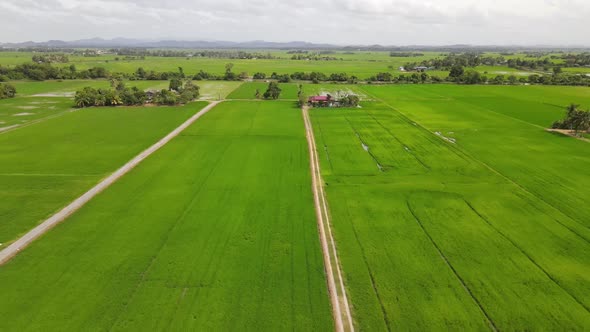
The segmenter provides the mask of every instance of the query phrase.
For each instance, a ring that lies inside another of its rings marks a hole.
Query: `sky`
[[[165,39],[243,41],[260,40],[281,42],[298,41],[344,45],[440,45],[461,44],[484,45],[577,45],[590,46],[590,0],[308,0],[0,0],[0,43],[10,42],[84,39],[97,37],[104,38],[118,37],[151,40]]]

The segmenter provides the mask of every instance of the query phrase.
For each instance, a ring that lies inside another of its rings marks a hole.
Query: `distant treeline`
[[[426,60],[419,62],[409,62],[404,65],[405,70],[412,70],[418,67],[427,67],[439,70],[450,70],[453,66],[474,67],[482,65],[493,66],[506,66],[512,68],[526,70],[540,70],[549,71],[557,67],[573,67],[590,66],[590,53],[566,54],[548,56],[542,53],[527,53],[524,58],[512,58],[506,59],[503,55],[497,56],[484,55],[479,53],[452,53],[444,57]],[[550,60],[563,60],[563,63],[556,63]]]
[[[47,53],[67,53],[72,54],[77,51],[76,49],[72,48],[66,48],[46,47],[24,47],[20,48],[0,48],[0,52],[27,52],[32,53],[30,52]]]
[[[91,79],[106,78],[110,76],[108,71],[102,67],[95,67],[77,72],[75,65],[71,65],[68,67],[59,67],[53,66],[49,63],[27,63],[8,68],[0,65],[0,81],[17,80],[29,79],[39,81],[55,79]]]
[[[590,52],[584,52],[586,53],[572,54],[565,54],[558,58],[565,60],[564,61],[564,66],[567,67],[571,67],[590,66]]]
[[[324,61],[341,61],[344,59],[330,56],[312,55],[307,55],[297,54],[292,56],[290,59],[293,60],[303,60]]]
[[[300,81],[323,82],[345,82],[353,84],[361,81],[374,82],[401,83],[436,83],[449,82],[463,84],[531,84],[590,86],[590,77],[584,75],[561,73],[561,67],[553,67],[553,73],[549,74],[524,76],[506,75],[489,76],[485,73],[481,73],[472,68],[473,62],[467,58],[466,62],[458,61],[452,63],[467,63],[472,65],[466,66],[456,64],[450,67],[448,77],[431,76],[426,72],[407,74],[396,76],[389,72],[378,73],[369,77],[358,77],[344,72],[327,74],[320,72],[296,72],[289,74],[281,74],[274,72],[270,75],[260,72],[255,73],[251,76],[246,72],[237,73],[233,71],[234,65],[230,63],[226,64],[224,73],[220,75],[201,70],[195,74],[185,73],[181,66],[177,71],[166,71],[160,72],[139,67],[134,73],[124,73],[110,72],[102,67],[94,67],[89,69],[78,71],[74,64],[67,67],[61,67],[53,66],[49,63],[31,63],[19,65],[12,67],[0,67],[0,81],[18,80],[27,79],[40,81],[51,79],[87,79],[118,78],[132,80],[162,80],[181,79],[204,80],[220,80],[233,81],[253,78],[258,80],[267,79],[276,80],[280,82]],[[521,62],[514,60],[516,66],[529,62]]]
[[[424,56],[424,53],[410,52],[390,52],[390,57],[419,57]]]
[[[125,56],[139,56],[143,57],[147,56],[160,57],[200,57],[211,58],[234,59],[273,59],[277,58],[268,53],[239,51],[225,50],[207,50],[197,51],[175,50],[151,50],[139,48],[123,48],[119,49],[110,49],[108,52],[113,54]]]
[[[535,74],[528,76],[504,75],[489,76],[481,73],[471,68],[466,69],[461,66],[454,66],[450,71],[449,76],[445,78],[435,76],[431,76],[424,72],[419,73],[415,72],[410,75],[403,75],[395,76],[388,72],[380,73],[368,79],[368,82],[407,83],[419,84],[420,83],[445,83],[468,84],[516,85],[528,84],[541,85],[558,85],[581,86],[590,86],[590,77],[579,75],[554,74],[542,75]]]

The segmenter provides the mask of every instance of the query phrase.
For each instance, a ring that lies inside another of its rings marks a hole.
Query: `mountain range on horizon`
[[[279,42],[273,42],[261,40],[256,40],[241,42],[210,40],[179,40],[171,39],[155,40],[123,38],[106,39],[98,38],[83,39],[70,41],[52,40],[41,42],[28,41],[22,42],[4,43],[0,42],[0,47],[5,48],[118,48],[126,47],[139,48],[164,48],[197,49],[215,48],[226,49],[312,49],[385,50],[441,50],[464,49],[468,48],[490,50],[523,49],[589,49],[590,47],[578,45],[534,45],[530,46],[512,45],[475,45],[463,44],[436,46],[426,45],[412,45],[396,46],[372,45],[340,45],[324,43],[316,43],[301,41]]]

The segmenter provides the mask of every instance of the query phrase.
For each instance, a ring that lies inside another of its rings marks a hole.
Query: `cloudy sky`
[[[247,41],[251,40],[328,42],[338,44],[373,44],[396,45],[426,44],[437,45],[462,43],[477,44],[517,44],[590,45],[590,0],[317,0],[0,0],[0,42],[41,41],[52,39],[70,40],[97,37],[109,38],[120,37],[146,39],[163,39]]]

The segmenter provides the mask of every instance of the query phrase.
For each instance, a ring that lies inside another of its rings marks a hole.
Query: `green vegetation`
[[[0,268],[0,318],[0,330],[249,330],[272,331],[284,330],[329,331],[333,329],[311,192],[307,144],[300,110],[288,102],[267,101],[263,102],[226,102],[221,104],[66,221]],[[82,112],[111,113],[121,117],[119,110],[88,109]],[[135,124],[145,132],[150,129]]]
[[[587,89],[536,87],[497,87],[440,85],[426,86],[407,85],[403,86],[362,86],[374,102],[365,102],[362,109],[318,109],[311,112],[316,138],[321,149],[321,163],[339,252],[358,328],[366,330],[489,330],[491,325],[500,330],[582,330],[590,324],[590,230],[590,209],[586,203],[590,184],[586,169],[590,161],[588,143],[544,131],[561,112],[561,107],[573,99],[590,105]]]
[[[194,102],[180,107],[128,107],[70,110],[74,99],[87,105],[178,104],[197,98],[212,100],[229,98],[159,151],[63,223],[0,268],[0,319],[0,330],[329,330],[333,328],[311,194],[308,153],[299,105],[306,104],[309,96],[330,95],[344,107],[315,109],[311,113],[338,251],[358,330],[583,330],[590,325],[590,206],[588,200],[590,153],[588,142],[546,131],[550,126],[580,132],[580,137],[588,137],[590,97],[588,88],[539,85],[585,85],[588,79],[579,75],[586,60],[582,54],[459,54],[339,51],[332,53],[296,51],[247,52],[217,51],[189,54],[176,50],[123,51],[107,55],[78,50],[67,54],[67,64],[50,54],[16,70],[27,53],[0,55],[1,72],[26,73],[17,78],[54,77],[37,71],[58,69],[56,78],[69,73],[77,80],[11,83],[20,93],[0,103],[0,249],[51,215],[206,105]],[[438,69],[400,72],[396,64],[423,61]],[[570,105],[564,120],[556,122],[566,105]],[[241,83],[249,74],[262,81]],[[108,79],[82,80],[90,74]]]
[[[77,91],[74,99],[75,105],[80,108],[94,106],[113,106],[126,105],[124,106],[142,105],[148,102],[158,105],[166,105],[170,106],[184,104],[194,100],[199,97],[199,87],[193,84],[191,80],[186,80],[174,79],[170,81],[168,90],[164,89],[156,92],[151,96],[136,87],[129,88],[121,81],[113,81],[112,85],[114,89],[95,89],[91,87],[86,87],[81,90]]]
[[[53,117],[65,114],[72,107],[72,102],[70,98],[44,97],[24,97],[19,93],[18,97],[8,99],[0,100],[0,133],[9,129],[31,124],[35,122],[49,117]]]
[[[261,79],[270,78],[286,84],[294,79],[298,81],[355,83],[366,81],[398,83],[436,83],[447,82],[489,84],[590,85],[590,78],[584,75],[588,72],[588,53],[489,53],[474,51],[457,53],[381,51],[263,51],[201,50],[168,50],[113,49],[100,52],[96,50],[66,50],[56,53],[0,52],[0,80],[94,79],[116,77],[135,81],[180,79],[191,78],[195,80],[226,80]],[[462,80],[445,80],[453,66],[469,67],[470,79]],[[32,56],[35,61],[26,63]],[[503,75],[515,75],[507,78]],[[32,55],[27,59],[22,57]]]
[[[0,99],[13,98],[16,96],[16,89],[13,85],[9,84],[1,84],[0,82]]]
[[[99,181],[171,131],[203,107],[205,102],[191,104],[180,108],[120,108],[116,109],[102,108],[95,108],[66,113],[61,116],[12,131],[0,134],[0,221],[0,243],[5,245],[69,203]]]
[[[578,134],[583,131],[588,132],[590,129],[590,111],[586,110],[580,110],[578,105],[574,104],[570,104],[567,108],[565,117],[563,120],[557,121],[553,123],[552,128],[557,129],[564,129],[571,130]]]
[[[270,82],[267,89],[264,93],[263,95],[264,99],[271,99],[275,100],[279,98],[280,95],[282,90],[276,82]]]

